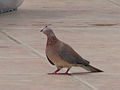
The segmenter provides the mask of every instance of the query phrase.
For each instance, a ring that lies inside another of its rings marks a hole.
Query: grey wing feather
[[[79,64],[88,65],[89,63],[90,62],[84,59],[79,56],[74,55],[64,50],[62,50],[59,52],[59,56],[64,60],[71,64]]]
[[[46,56],[49,62],[53,65],[56,65],[48,58],[47,54]]]

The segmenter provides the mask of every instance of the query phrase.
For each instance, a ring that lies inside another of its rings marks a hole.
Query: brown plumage
[[[56,66],[57,68],[58,69],[54,72],[49,74],[58,74],[60,73],[56,73],[63,68],[68,68],[66,72],[62,74],[68,74],[68,72],[72,66],[81,67],[87,70],[87,71],[94,72],[102,72],[102,70],[100,70],[90,65],[90,62],[84,59],[74,50],[67,44],[61,41],[57,38],[52,30],[46,26],[46,27],[41,30],[41,32],[43,32],[47,37],[46,52],[47,59],[48,59],[51,64]]]

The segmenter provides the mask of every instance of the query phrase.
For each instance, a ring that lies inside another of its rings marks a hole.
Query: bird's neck
[[[54,45],[58,40],[54,33],[50,33],[52,34],[47,35],[47,45]]]

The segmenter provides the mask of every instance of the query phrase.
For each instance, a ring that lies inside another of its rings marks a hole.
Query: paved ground
[[[120,90],[120,31],[120,1],[118,0],[60,0],[26,0],[17,12],[8,13],[0,15],[0,90],[75,90],[73,89],[80,90]],[[78,74],[74,72],[87,72],[80,68],[72,68],[70,72],[75,73],[70,76],[64,76],[56,75],[58,76],[50,75],[46,74],[55,70],[56,68],[50,65],[45,56],[44,50],[45,50],[46,37],[41,33],[39,32],[39,28],[46,25],[48,25],[55,30],[56,35],[62,40],[69,44],[79,53],[85,58],[92,62],[91,64],[103,70],[103,73],[90,73]]]

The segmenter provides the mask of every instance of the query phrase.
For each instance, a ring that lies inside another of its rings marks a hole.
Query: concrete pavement
[[[120,69],[119,71],[120,65],[120,24],[120,1],[118,0],[70,0],[26,0],[17,12],[9,13],[4,14],[0,15],[0,90],[59,90],[75,90],[73,89],[80,90],[119,90],[120,86]],[[75,74],[70,76],[56,75],[58,76],[52,75],[47,75],[47,73],[55,70],[56,68],[50,65],[45,56],[44,49],[45,51],[46,38],[43,34],[39,32],[40,27],[47,25],[54,29],[56,34],[60,39],[69,44],[79,53],[85,58],[91,62],[91,64],[105,71],[106,72],[100,73],[83,73],[79,74],[75,72],[87,72],[80,68],[72,68],[70,72]]]

